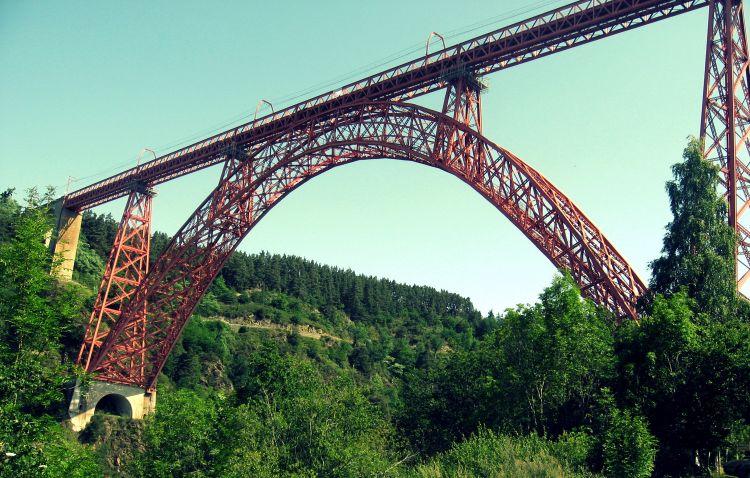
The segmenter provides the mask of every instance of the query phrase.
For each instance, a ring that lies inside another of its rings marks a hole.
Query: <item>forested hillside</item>
[[[367,377],[375,367],[382,374],[395,367],[423,367],[432,361],[439,350],[471,349],[477,340],[498,324],[494,317],[483,318],[467,298],[431,287],[399,284],[393,281],[360,275],[352,271],[318,264],[298,257],[266,254],[250,255],[238,251],[232,255],[196,310],[197,315],[205,318],[222,319],[231,324],[255,326],[278,324],[291,327],[290,340],[297,341],[298,330],[316,330],[334,338],[325,349],[327,355],[339,364],[349,363]],[[74,272],[77,279],[94,288],[97,284],[117,228],[117,223],[112,217],[86,212],[84,216],[82,238],[88,259],[78,261]],[[154,243],[154,257],[158,256],[167,242],[167,236],[157,232]]]
[[[556,274],[537,302],[483,317],[466,298],[430,287],[400,284],[290,256],[234,253],[196,310],[159,378],[157,412],[142,422],[100,413],[79,436],[64,426],[65,381],[81,371],[71,366],[117,226],[113,218],[87,212],[73,284],[57,284],[47,273],[52,261],[40,239],[48,226],[43,198],[33,194],[22,201],[8,191],[0,199],[0,476],[357,477],[591,477],[704,476],[747,450],[750,428],[750,326],[747,302],[735,295],[733,269],[734,234],[724,223],[726,203],[716,194],[718,170],[700,157],[701,144],[692,140],[668,187],[674,219],[667,227],[662,256],[654,261],[650,295],[642,299],[640,323],[622,322],[584,298],[567,272]],[[154,233],[151,257],[157,257],[169,241],[165,234]]]

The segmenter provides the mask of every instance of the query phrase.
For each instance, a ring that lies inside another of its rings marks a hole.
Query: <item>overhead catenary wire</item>
[[[321,93],[342,83],[373,72],[405,58],[416,55],[424,46],[424,41],[411,45],[389,55],[357,68],[337,77],[297,91],[282,97],[271,98],[270,101],[281,109],[287,106],[293,101],[307,97],[317,93]],[[564,0],[542,0],[508,11],[490,18],[448,31],[443,35],[446,40],[455,39],[461,36],[517,17],[557,3],[564,3]],[[255,110],[249,109],[214,127],[194,133],[186,137],[155,148],[159,152],[187,144],[211,134],[219,132],[233,125],[242,120],[250,119]]]
[[[301,99],[324,92],[345,82],[374,73],[397,62],[406,58],[416,56],[424,47],[424,41],[410,45],[387,56],[371,62],[334,78],[297,91],[281,97],[272,98],[268,101],[282,109]],[[454,40],[481,29],[496,25],[554,4],[563,3],[567,0],[541,0],[512,9],[486,19],[448,31],[441,35],[447,40]],[[247,109],[209,128],[200,130],[170,142],[151,148],[160,155],[192,143],[206,137],[250,120],[261,111],[268,109],[266,103],[259,109]],[[134,160],[129,160],[88,175],[75,178],[73,183],[105,177],[125,167],[134,165]]]
[[[280,104],[307,96],[323,89],[333,87],[345,81],[350,80],[390,65],[398,60],[417,55],[424,47],[424,42],[414,44],[386,57],[382,58],[336,78],[306,89],[283,98],[276,98],[274,102]],[[541,0],[525,7],[520,7],[488,19],[449,31],[442,36],[447,40],[454,39],[472,32],[528,13],[534,10],[557,3],[564,3],[560,0]]]

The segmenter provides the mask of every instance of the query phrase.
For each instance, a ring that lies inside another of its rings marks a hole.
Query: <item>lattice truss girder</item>
[[[148,272],[151,230],[152,192],[145,188],[136,187],[129,195],[121,221],[119,225],[94,304],[78,356],[77,363],[89,371],[92,358],[120,317],[122,309]],[[143,304],[123,329],[122,337],[115,348],[129,357],[122,364],[123,372],[133,381],[143,381],[145,354],[136,350],[142,350],[146,331],[145,322],[145,304]]]
[[[553,54],[706,6],[710,0],[580,0],[427,55],[302,102],[206,139],[67,195],[66,208],[89,208],[126,195],[133,180],[155,185],[221,162],[227,145],[232,143],[246,145],[252,142],[262,142],[273,136],[284,134],[310,118],[336,113],[347,107],[356,108],[362,101],[403,101],[445,88],[451,82],[450,73],[465,68],[481,76]]]
[[[228,257],[254,225],[281,199],[309,179],[333,167],[359,160],[385,157],[413,161],[445,170],[466,182],[488,199],[516,225],[556,266],[569,268],[586,296],[607,307],[620,317],[635,317],[635,302],[644,290],[644,285],[621,256],[576,206],[541,175],[513,155],[449,116],[418,106],[400,103],[364,103],[355,109],[349,108],[336,116],[307,122],[254,148],[231,148],[220,183],[179,231],[123,310],[122,317],[95,356],[92,366],[106,380],[151,388],[170,351],[198,302]],[[147,311],[147,329],[140,348],[124,347],[130,336],[123,334],[145,306]],[[128,371],[132,354],[146,354],[144,381],[136,382]],[[450,155],[435,155],[436,150]],[[481,157],[480,167],[474,160]]]
[[[750,276],[750,216],[745,215],[750,205],[750,105],[748,59],[748,52],[742,1],[720,0],[709,3],[708,38],[706,56],[703,108],[701,124],[701,137],[704,141],[706,158],[714,162],[722,169],[722,189],[728,199],[728,223],[734,227],[738,237],[737,266],[738,288],[741,292],[746,292],[744,286]]]

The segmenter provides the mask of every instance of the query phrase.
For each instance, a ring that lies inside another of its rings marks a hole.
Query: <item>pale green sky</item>
[[[321,92],[385,68],[381,60],[404,50],[416,51],[399,61],[418,56],[430,31],[446,34],[487,22],[495,23],[453,38],[449,44],[520,19],[507,15],[523,8],[525,17],[565,2],[499,1],[263,2],[30,2],[0,0],[0,188],[56,185],[62,194],[68,175],[81,179],[73,185],[78,188],[134,164],[139,151],[146,146],[166,154],[178,142],[207,136],[215,128],[249,120],[259,99],[270,99],[277,109],[291,103],[293,94],[312,89]],[[663,229],[669,218],[664,182],[670,177],[670,165],[679,160],[688,135],[698,133],[707,11],[701,10],[490,75],[483,101],[485,135],[542,172],[584,210],[647,281],[647,263],[659,254]],[[273,209],[240,246],[240,250],[287,253],[408,283],[426,284],[467,295],[484,312],[533,301],[555,272],[548,260],[493,207],[458,179],[431,168],[397,161],[379,160],[339,167],[307,183]],[[160,185],[155,201],[154,228],[174,233],[215,185],[219,171],[211,170]],[[95,209],[120,217],[123,200]],[[435,97],[419,101],[434,105]]]

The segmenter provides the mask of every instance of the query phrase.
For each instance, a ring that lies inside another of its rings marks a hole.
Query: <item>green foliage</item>
[[[727,202],[716,193],[719,182],[719,168],[703,158],[703,144],[693,137],[683,153],[684,162],[673,165],[674,180],[668,182],[667,187],[673,219],[667,226],[661,257],[651,263],[653,274],[650,286],[653,293],[672,294],[684,288],[690,297],[696,298],[697,310],[707,313],[713,318],[719,320],[730,315],[734,311],[736,299],[734,258],[735,234],[726,223],[727,211]]]
[[[683,293],[676,293],[669,299],[657,294],[652,305],[652,315],[644,317],[639,326],[632,324],[624,324],[618,331],[619,378],[621,382],[625,382],[623,391],[625,400],[641,407],[647,407],[666,397],[672,397],[685,381],[690,373],[690,360],[698,345],[697,326],[692,322],[693,314],[691,307],[692,301]]]
[[[558,438],[556,442],[550,443],[550,451],[557,459],[578,471],[584,471],[588,469],[589,461],[593,454],[594,454],[597,440],[589,433],[581,430],[563,432]]]
[[[610,324],[591,303],[582,299],[569,274],[561,274],[541,296],[541,303],[510,310],[500,318],[497,330],[486,336],[476,350],[449,355],[428,370],[408,373],[403,386],[404,409],[400,421],[402,429],[420,449],[430,452],[446,448],[452,442],[475,431],[482,424],[508,432],[532,432],[557,434],[585,424],[589,405],[602,385],[611,379],[615,362]]]
[[[0,400],[10,403],[24,411],[36,411],[44,409],[62,398],[61,388],[65,375],[71,371],[59,364],[60,337],[63,330],[79,312],[83,300],[75,289],[57,284],[48,273],[52,264],[48,249],[41,240],[49,230],[47,211],[39,205],[48,202],[49,197],[39,197],[33,191],[28,198],[28,205],[15,222],[14,237],[0,244]]]
[[[199,316],[190,321],[163,370],[158,411],[139,428],[113,417],[97,418],[78,444],[48,415],[61,400],[62,379],[72,368],[61,364],[61,344],[78,343],[66,328],[80,319],[81,289],[58,286],[47,274],[52,262],[40,239],[46,231],[45,215],[38,207],[20,208],[9,191],[0,195],[0,476],[95,476],[117,472],[115,457],[123,457],[125,476],[257,477],[370,476],[450,477],[489,476],[591,476],[594,470],[615,477],[684,476],[704,473],[719,450],[746,448],[750,399],[750,324],[743,315],[749,307],[735,300],[733,266],[734,234],[724,224],[726,205],[716,193],[717,169],[701,158],[701,144],[691,140],[667,187],[674,219],[667,228],[662,257],[653,262],[653,294],[644,301],[642,321],[614,328],[612,316],[583,298],[569,273],[563,271],[534,303],[482,318],[467,298],[426,287],[408,286],[288,256],[235,253],[196,309]],[[86,213],[76,272],[76,280],[93,289],[118,226],[112,217]],[[152,237],[152,260],[165,248],[170,238],[159,232]],[[90,447],[97,450],[102,467],[97,466]]]
[[[731,425],[731,430],[730,434],[727,438],[726,448],[725,453],[727,460],[737,460],[742,459],[750,453],[750,425],[748,425],[742,421],[737,421]]]
[[[393,431],[377,410],[357,388],[346,382],[325,383],[317,372],[302,361],[288,357],[278,362],[257,356],[256,360],[258,374],[247,378],[255,382],[243,396],[243,402],[235,407],[224,397],[213,395],[204,398],[192,392],[182,390],[162,396],[160,405],[155,415],[147,419],[144,451],[131,467],[136,476],[329,476],[333,477],[372,476],[388,471],[392,454],[388,445],[393,439]]]
[[[461,443],[455,444],[447,451],[436,456],[426,463],[418,466],[405,476],[424,478],[462,478],[477,477],[500,478],[574,477],[591,476],[590,474],[577,472],[556,458],[551,450],[552,444],[533,435],[524,437],[512,437],[505,435],[500,435],[485,429],[480,429],[477,433]]]
[[[111,215],[99,215],[88,210],[83,213],[81,228],[81,233],[85,241],[92,251],[96,253],[103,261],[107,260],[118,229],[118,222],[113,219]]]
[[[333,328],[342,324],[336,323],[336,310],[340,309],[353,320],[372,326],[387,325],[393,331],[406,322],[400,319],[408,317],[411,326],[441,326],[445,340],[464,341],[461,332],[480,328],[485,331],[491,328],[474,309],[470,301],[455,294],[421,286],[407,286],[388,280],[359,275],[350,270],[343,270],[322,265],[297,257],[266,254],[248,255],[240,252],[234,254],[227,262],[220,276],[227,287],[239,292],[255,287],[267,291],[282,292],[293,298],[301,300],[320,310]],[[284,296],[276,296],[277,301],[267,303],[277,309],[292,310],[296,303],[284,304]],[[212,290],[221,302],[221,294],[216,291],[224,286],[217,282]],[[462,320],[454,321],[459,316]]]
[[[218,301],[224,304],[236,304],[238,301],[238,294],[227,286],[222,276],[220,276],[215,279],[210,288],[211,291]]]
[[[164,368],[164,373],[180,387],[196,389],[209,388],[215,388],[226,391],[232,389],[226,374],[225,365],[230,362],[231,351],[234,340],[234,335],[225,324],[219,321],[205,321],[195,316],[189,322],[175,346]]]
[[[14,224],[21,211],[21,207],[13,197],[14,191],[12,187],[0,193],[0,242],[7,240],[13,236]]]
[[[711,462],[710,455],[728,444],[731,429],[750,418],[750,405],[746,391],[750,385],[750,328],[740,312],[748,306],[738,303],[735,290],[734,261],[735,237],[731,229],[725,225],[726,203],[717,193],[718,169],[701,157],[702,145],[696,140],[691,140],[683,155],[685,161],[673,167],[675,179],[666,184],[674,219],[667,227],[662,257],[653,262],[652,295],[647,317],[643,318],[641,327],[624,326],[617,332],[619,382],[618,394],[622,402],[637,409],[648,418],[649,427],[660,442],[655,466],[658,473],[678,476],[703,473]]]
[[[67,436],[61,426],[48,416],[35,416],[21,412],[11,404],[4,403],[0,409],[0,477],[17,478],[57,477],[85,478],[103,476],[92,450],[78,444]]]
[[[161,477],[206,476],[216,458],[217,449],[220,445],[217,424],[219,417],[221,403],[216,399],[204,399],[191,391],[179,391],[175,393],[162,396],[156,413],[147,419],[144,439],[145,445],[144,453],[136,461],[135,467],[139,476]]]
[[[65,381],[73,372],[72,367],[60,361],[60,338],[63,331],[80,309],[82,299],[76,289],[58,285],[48,273],[53,264],[47,248],[42,241],[49,230],[48,212],[42,205],[50,202],[51,195],[41,196],[32,190],[27,198],[27,205],[12,218],[12,236],[0,242],[0,461],[0,476],[69,476],[73,477],[96,476],[101,474],[91,452],[65,437],[63,430],[49,415],[63,400],[62,388]]]
[[[618,343],[620,395],[624,402],[641,410],[649,420],[650,428],[661,443],[656,465],[659,470],[677,475],[696,473],[695,456],[700,456],[704,467],[709,466],[708,454],[726,443],[733,423],[747,416],[750,406],[746,392],[750,382],[750,327],[743,321],[733,320],[702,325],[694,323],[693,302],[683,293],[677,293],[668,298],[656,295],[653,305],[652,315],[643,318],[640,327],[624,327],[618,331]]]
[[[606,476],[613,478],[649,478],[653,470],[657,442],[649,432],[646,422],[641,416],[633,415],[629,412],[613,409],[609,418],[608,428],[603,441],[604,469]]]
[[[565,422],[561,414],[566,403],[570,403],[574,410],[583,411],[603,383],[612,377],[614,363],[613,344],[610,325],[601,316],[591,302],[583,300],[577,287],[571,276],[566,272],[541,294],[541,303],[536,307],[511,311],[505,316],[495,337],[495,343],[501,359],[506,364],[506,383],[501,386],[515,388],[518,397],[528,404],[525,420],[530,428],[544,434],[552,423]],[[572,410],[568,409],[563,412],[568,415]],[[493,346],[487,352],[491,355]]]
[[[78,248],[74,265],[73,275],[73,279],[92,290],[97,290],[101,281],[105,266],[104,260],[87,244],[86,240],[82,238],[78,244]]]
[[[161,254],[166,248],[171,238],[166,234],[159,231],[157,231],[152,234],[150,245],[150,260],[153,265]]]
[[[78,438],[80,442],[94,449],[105,476],[119,476],[118,472],[122,471],[123,464],[131,463],[134,457],[144,451],[143,440],[144,422],[140,420],[133,420],[119,416],[100,413],[96,413],[86,428],[80,434]]]
[[[196,309],[196,313],[204,317],[209,317],[216,316],[220,313],[222,309],[220,304],[212,291],[208,291],[203,297],[198,305]]]

